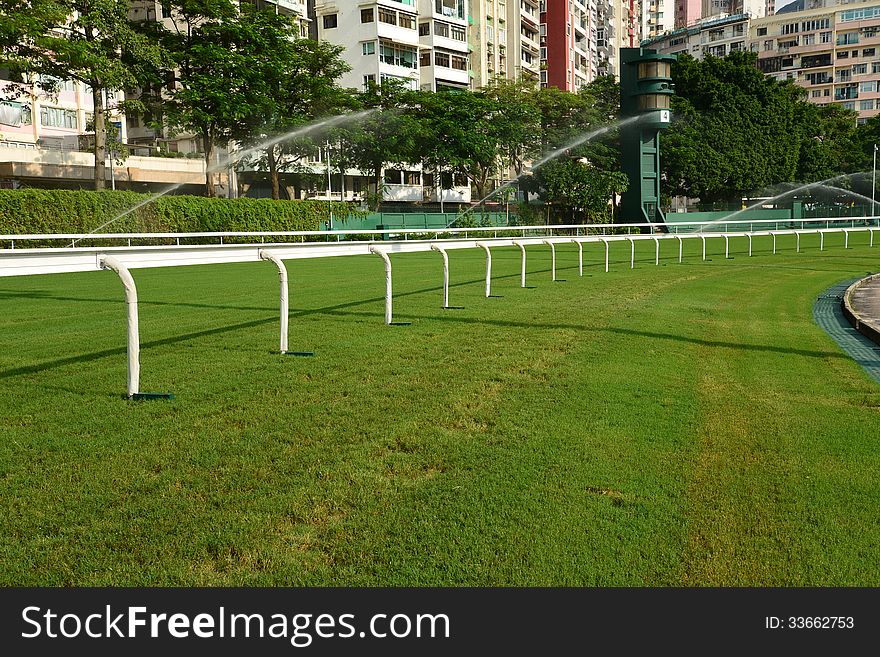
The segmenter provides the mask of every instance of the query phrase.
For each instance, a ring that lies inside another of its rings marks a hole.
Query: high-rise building
[[[420,47],[419,61],[421,88],[428,91],[435,91],[446,88],[468,89],[471,84],[469,65],[469,49],[467,36],[468,18],[465,0],[420,0],[418,30]]]
[[[673,30],[675,26],[675,0],[643,0],[642,4],[641,19],[641,35],[643,39],[652,38]]]
[[[469,0],[469,40],[471,48],[471,66],[474,88],[486,86],[494,78],[538,81],[540,66],[540,24],[538,0]]]
[[[600,63],[597,41],[598,31],[598,15],[595,0],[551,0],[541,3],[540,26],[541,39],[540,44],[540,85],[575,92],[599,75]]]
[[[684,28],[694,24],[701,18],[703,9],[703,0],[674,0],[675,4],[674,15],[674,25],[675,29]]]

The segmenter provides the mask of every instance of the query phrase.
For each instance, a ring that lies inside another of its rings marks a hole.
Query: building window
[[[417,51],[414,49],[382,43],[380,46],[380,61],[386,64],[416,69],[417,67]]]
[[[855,110],[855,102],[853,101],[842,102],[842,106],[844,109],[851,110]]]
[[[434,58],[434,62],[436,66],[444,67],[449,68],[451,63],[449,53],[435,52]]]
[[[374,55],[376,51],[375,46],[376,46],[375,41],[362,42],[362,55]]]
[[[366,9],[361,9],[361,23],[369,23],[374,22],[375,19],[374,14],[374,8],[370,8]]]
[[[820,42],[823,43],[830,43],[832,40],[832,32],[821,32],[820,35]]]
[[[419,171],[403,171],[404,179],[404,184],[406,185],[417,186],[421,185],[421,179]]]
[[[449,29],[449,25],[450,24],[438,21],[435,21],[434,28],[434,32],[436,36],[448,38],[450,35]],[[487,29],[491,30],[491,27],[487,28]]]
[[[868,100],[861,100],[859,104],[859,109],[863,111],[870,110],[874,110],[874,99]]]
[[[450,29],[451,33],[451,38],[462,42],[466,42],[466,29],[463,27],[455,25],[452,25]],[[501,34],[498,35],[501,37]]]
[[[862,75],[867,73],[867,63],[862,63],[860,64],[854,64],[851,72],[855,75]]]
[[[323,29],[332,29],[337,27],[337,14],[332,14],[323,16]]]
[[[837,45],[848,45],[855,44],[859,43],[859,32],[852,32],[850,33],[843,33],[837,35]]]
[[[369,90],[370,86],[374,84],[376,79],[374,74],[363,75],[363,86],[364,90]]]
[[[467,71],[467,58],[461,56],[453,55],[451,58],[451,67],[456,70]]]
[[[77,113],[73,110],[65,110],[60,108],[42,107],[40,111],[41,126],[74,129],[78,129]]]
[[[870,81],[868,82],[861,82],[859,86],[859,92],[871,93],[876,91],[877,85],[876,81]]]
[[[425,22],[419,24],[418,32],[420,36],[425,36],[430,35],[430,22]]]
[[[431,65],[431,51],[426,51],[419,54],[419,65],[422,67],[427,67]]]
[[[875,74],[880,73],[880,62],[873,62],[872,65],[872,73]]]
[[[394,11],[387,9],[383,7],[379,7],[378,12],[378,18],[380,22],[382,22],[393,25],[397,25],[397,15]]]
[[[407,29],[415,30],[417,29],[416,22],[416,16],[400,12],[398,16],[398,23],[400,27]]]
[[[812,98],[817,98],[821,97],[822,93],[821,90],[814,90],[810,93]]]
[[[766,27],[762,27],[757,29],[757,36],[766,36],[767,34],[767,29]]]
[[[464,0],[435,0],[435,13],[444,16],[464,19]]]
[[[802,43],[804,46],[815,45],[815,34],[804,34],[803,37]]]
[[[863,49],[862,54],[863,57],[874,57],[876,52],[875,48],[866,48],[868,49]]]
[[[390,169],[386,169],[384,173],[384,179],[385,183],[390,184],[394,184],[398,185],[402,183],[403,171],[399,170]]]
[[[837,58],[840,59],[846,59],[850,56],[848,51],[841,51],[837,53]]]

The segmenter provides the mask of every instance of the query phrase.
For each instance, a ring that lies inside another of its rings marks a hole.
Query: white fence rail
[[[491,296],[492,261],[491,248],[518,246],[522,257],[521,286],[526,286],[526,246],[550,247],[553,277],[556,281],[556,245],[573,244],[577,246],[579,275],[583,277],[583,250],[589,244],[602,244],[604,248],[604,271],[609,272],[609,249],[612,242],[630,242],[630,268],[635,267],[636,242],[653,241],[655,266],[660,264],[661,242],[670,242],[678,246],[678,261],[683,263],[683,242],[688,239],[700,239],[702,260],[706,260],[706,242],[711,239],[725,240],[725,257],[729,257],[731,240],[748,239],[748,255],[753,255],[753,237],[772,236],[772,253],[776,253],[779,236],[794,236],[797,253],[801,248],[801,234],[819,234],[820,250],[824,250],[826,234],[841,234],[848,249],[851,233],[864,234],[870,247],[880,227],[871,225],[851,226],[852,218],[805,220],[800,228],[750,230],[757,224],[791,224],[774,220],[737,222],[751,229],[731,232],[707,232],[705,223],[690,222],[703,231],[671,233],[647,232],[635,234],[619,231],[631,228],[658,230],[666,225],[538,226],[511,228],[484,228],[390,231],[322,231],[267,233],[156,233],[96,235],[0,235],[0,243],[9,242],[10,248],[0,250],[0,277],[79,272],[109,269],[117,273],[126,291],[129,359],[128,398],[148,398],[155,395],[139,391],[139,350],[137,292],[130,270],[141,268],[270,261],[278,268],[280,285],[280,351],[288,353],[288,279],[284,260],[375,254],[383,259],[386,287],[384,323],[392,324],[392,255],[435,250],[443,257],[443,308],[449,308],[449,263],[446,251],[479,248],[486,254],[485,295]],[[175,244],[155,246],[107,246],[31,248],[12,248],[15,244],[34,240],[67,242],[100,239],[132,241],[158,238],[175,240]],[[182,239],[244,237],[262,241],[249,244],[178,244]],[[341,239],[355,234],[399,238],[394,240],[366,241]],[[326,239],[337,235],[340,241],[306,241],[307,237]],[[267,238],[285,238],[290,241],[265,242]],[[815,222],[827,223],[829,227],[810,227]],[[424,239],[408,239],[416,233]],[[503,232],[514,236],[497,237]],[[600,232],[585,235],[587,230]]]

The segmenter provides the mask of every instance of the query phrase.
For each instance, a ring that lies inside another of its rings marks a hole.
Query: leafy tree
[[[244,120],[233,130],[232,135],[244,147],[257,147],[263,143],[261,163],[265,163],[270,176],[273,199],[280,199],[279,171],[296,166],[296,162],[314,149],[313,139],[283,139],[293,129],[325,116],[357,106],[357,99],[335,85],[335,81],[350,68],[340,57],[343,48],[329,43],[302,39],[293,40],[284,38],[276,41],[272,61],[261,74],[268,95],[258,107],[260,111]]]
[[[532,82],[525,80],[514,81],[496,78],[483,92],[488,100],[494,103],[495,107],[493,114],[493,132],[497,137],[504,164],[511,167],[515,176],[523,174],[525,161],[539,155],[541,143],[540,139],[541,133],[539,122],[539,108],[536,102],[538,91]]]
[[[95,135],[94,156],[94,189],[105,189],[105,161],[107,154],[107,138],[104,97],[106,92],[134,86],[138,83],[137,69],[130,62],[158,64],[161,60],[161,52],[156,43],[134,29],[128,18],[129,3],[125,0],[0,0],[4,20],[0,22],[0,65],[18,72],[30,73],[32,79],[43,75],[35,85],[50,94],[57,92],[57,80],[77,80],[89,86],[93,98]]]
[[[560,223],[605,223],[610,220],[611,206],[609,202],[615,194],[620,194],[626,190],[628,183],[626,175],[619,171],[611,171],[603,170],[589,163],[569,158],[563,158],[551,161],[539,168],[534,175],[534,182],[539,192],[539,197],[554,208],[554,219]]]
[[[225,146],[259,115],[274,116],[278,108],[272,99],[277,98],[277,71],[289,71],[286,57],[290,51],[290,42],[299,38],[298,25],[290,18],[270,10],[258,10],[246,3],[239,4],[230,0],[174,0],[168,4],[175,19],[169,29],[159,22],[143,26],[145,31],[154,31],[171,59],[170,65],[154,71],[151,94],[144,94],[143,104],[170,129],[191,132],[201,139],[206,165],[206,192],[209,197],[215,195],[214,173],[216,147]]]
[[[704,202],[739,199],[750,192],[777,183],[796,179],[800,160],[801,112],[801,91],[789,82],[780,83],[756,69],[756,54],[736,52],[723,59],[709,56],[699,62],[684,54],[674,63],[672,73],[677,94],[672,98],[673,124],[663,135],[663,169],[672,193],[700,198]]]
[[[386,80],[380,85],[371,84],[368,89],[358,95],[357,100],[369,113],[356,122],[345,125],[334,131],[341,147],[337,160],[340,168],[356,167],[374,181],[369,204],[373,209],[377,209],[383,195],[382,172],[387,163],[417,162],[419,158],[416,148],[419,132],[418,122],[412,109],[419,96],[395,80]]]

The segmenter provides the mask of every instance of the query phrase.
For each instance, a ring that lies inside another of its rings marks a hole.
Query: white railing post
[[[872,228],[868,228],[870,236],[869,241],[869,247],[873,247],[874,229]]]
[[[491,294],[491,264],[492,264],[490,248],[485,244],[477,241],[476,246],[483,249],[486,254],[486,277],[485,296],[488,298]]]
[[[382,258],[384,265],[386,283],[385,306],[385,316],[384,321],[386,325],[390,325],[392,321],[392,267],[390,259],[386,252],[374,246],[370,246],[370,252],[377,255]]]
[[[747,235],[749,243],[749,247],[748,256],[752,258],[752,235],[753,234],[749,233]]]
[[[543,243],[549,246],[551,251],[551,280],[556,282],[556,256],[555,247],[554,243],[544,239]]]
[[[729,237],[726,233],[724,236],[725,242],[725,258],[728,259],[729,257]]]
[[[796,240],[796,252],[799,253],[800,251],[800,232],[796,231],[795,230]]]
[[[683,259],[683,239],[680,235],[676,235],[677,240],[678,238],[679,246],[679,263],[682,263]]]
[[[447,252],[441,247],[435,244],[430,247],[435,251],[439,252],[442,257],[443,263],[443,307],[447,309],[449,298],[448,292],[449,286],[449,265]]]
[[[659,238],[657,237],[653,237],[653,238],[655,242],[655,265],[659,266],[659,259],[660,245]]]
[[[844,232],[845,238],[845,249],[848,249],[848,241],[849,231],[845,230],[847,229],[842,229],[843,234]]]
[[[583,243],[579,240],[573,239],[572,242],[576,244],[578,248],[578,256],[579,272],[579,276],[583,277]]]
[[[605,272],[608,273],[609,271],[609,244],[607,239],[601,238],[599,239],[604,243],[605,249]]]
[[[775,255],[777,250],[777,246],[776,242],[777,240],[777,236],[775,232],[773,234],[772,232],[773,250],[773,254]]]
[[[116,273],[124,286],[127,309],[127,344],[128,366],[127,395],[130,399],[139,393],[139,336],[138,313],[138,301],[136,285],[130,272],[122,263],[112,256],[101,256],[99,261],[102,269],[108,269]]]
[[[821,229],[818,231],[820,235],[820,251],[824,251],[824,233]]]
[[[627,237],[631,244],[631,269],[634,269],[634,260],[635,252],[634,239],[631,237]]]
[[[706,259],[706,237],[705,235],[701,235],[702,245],[702,260],[705,261]]]
[[[521,253],[521,287],[524,288],[526,287],[526,252],[525,247],[520,241],[515,241],[514,243],[519,249]]]
[[[259,249],[259,258],[272,262],[277,268],[279,273],[280,289],[280,352],[283,354],[288,352],[288,335],[289,305],[288,272],[282,260],[270,252],[262,249]]]

